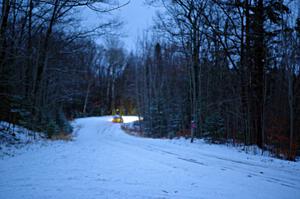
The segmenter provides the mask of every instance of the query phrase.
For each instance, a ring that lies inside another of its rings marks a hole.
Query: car
[[[122,116],[118,115],[114,115],[116,116],[113,116],[112,122],[115,123],[123,123],[123,119]]]

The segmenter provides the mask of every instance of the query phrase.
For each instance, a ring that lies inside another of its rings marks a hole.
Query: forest
[[[20,125],[32,130],[47,133],[49,138],[56,134],[67,134],[72,132],[69,121],[75,118],[89,116],[113,115],[118,108],[123,115],[136,115],[143,119],[140,123],[140,132],[143,136],[157,138],[171,138],[182,136],[190,138],[192,143],[198,137],[213,143],[231,143],[235,145],[257,145],[260,149],[269,151],[281,158],[294,160],[300,153],[300,1],[293,0],[148,0],[147,5],[160,7],[162,11],[156,14],[154,26],[139,37],[135,49],[130,51],[123,46],[120,31],[122,21],[114,19],[100,21],[97,27],[83,29],[78,27],[80,22],[76,15],[80,10],[87,9],[101,14],[108,13],[127,5],[127,1],[121,2],[106,0],[81,1],[73,0],[1,0],[0,40],[0,120]],[[96,42],[95,38],[105,38],[103,43]],[[191,131],[192,120],[195,124],[195,131]]]

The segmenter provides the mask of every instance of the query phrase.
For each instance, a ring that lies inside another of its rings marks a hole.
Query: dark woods
[[[1,5],[0,44],[0,119],[14,123],[18,123],[30,129],[47,132],[50,138],[53,134],[66,133],[70,133],[72,130],[67,119],[71,119],[77,112],[86,112],[86,102],[89,96],[89,92],[97,76],[101,71],[94,67],[98,63],[103,50],[92,41],[90,37],[108,34],[117,29],[120,23],[113,19],[111,20],[99,21],[97,26],[84,29],[80,28],[80,21],[76,17],[81,9],[91,10],[102,13],[119,7],[106,1],[101,4],[102,0],[96,1],[80,1],[58,0],[49,1],[33,0],[2,0]]]
[[[139,52],[142,52],[136,64],[136,95],[139,114],[143,116],[145,133],[155,137],[172,137],[178,135],[190,134],[191,121],[195,121],[196,125],[194,137],[203,137],[213,142],[224,142],[243,143],[247,145],[255,145],[264,150],[270,150],[276,154],[292,160],[299,154],[300,101],[300,79],[299,75],[300,57],[300,13],[296,14],[300,2],[292,1],[286,4],[282,1],[252,0],[239,1],[213,0],[204,1],[180,0],[169,1],[151,1],[151,3],[164,5],[166,12],[158,16],[154,35],[160,39],[155,42],[145,40]]]
[[[118,108],[124,114],[136,114],[143,118],[141,129],[145,136],[158,137],[191,136],[204,138],[215,143],[231,142],[235,144],[255,145],[287,159],[293,160],[300,147],[300,104],[300,79],[299,75],[300,59],[300,19],[296,1],[266,0],[153,0],[149,3],[164,7],[164,12],[158,15],[151,34],[145,35],[140,39],[135,53],[127,53],[116,36],[108,36],[104,45],[98,45],[90,39],[92,35],[108,35],[112,30],[117,30],[118,22],[112,21],[100,24],[96,29],[83,31],[75,28],[79,22],[74,19],[74,10],[85,7],[98,11],[104,11],[87,1],[13,1],[3,0],[1,4],[0,45],[0,119],[14,123],[18,123],[32,129],[49,132],[49,137],[54,133],[71,132],[67,119],[87,115],[99,115],[112,114]],[[191,134],[191,121],[195,122],[195,132]]]

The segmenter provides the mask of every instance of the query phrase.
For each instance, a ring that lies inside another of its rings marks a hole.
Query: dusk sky
[[[124,31],[127,36],[124,40],[125,43],[128,49],[133,49],[137,39],[138,35],[142,35],[142,32],[153,24],[153,17],[155,16],[156,8],[154,8],[150,6],[145,4],[143,0],[131,0],[129,4],[118,10],[116,12],[124,22]]]
[[[130,3],[128,5],[124,6],[119,9],[107,14],[107,17],[116,17],[120,19],[124,24],[123,28],[119,31],[125,35],[121,39],[124,43],[125,47],[129,50],[134,49],[138,36],[138,35],[142,35],[143,31],[145,30],[153,24],[153,18],[155,14],[158,9],[145,4],[144,0],[130,0]],[[87,28],[91,28],[91,27],[96,25],[101,19],[104,23],[105,17],[103,20],[103,14],[96,13],[90,10],[85,10],[81,15],[83,20],[82,25]],[[126,2],[125,0],[120,2]]]
[[[120,19],[124,24],[123,28],[119,31],[124,35],[121,39],[124,43],[126,49],[130,50],[134,50],[138,37],[142,36],[145,30],[153,25],[153,20],[156,14],[161,8],[150,6],[145,3],[145,0],[120,0],[121,4],[125,2],[130,1],[127,5],[124,6],[119,9],[115,10],[108,14],[106,14],[108,18],[111,17],[116,17]],[[82,14],[83,22],[83,26],[89,28],[96,24],[101,20],[104,22],[106,18],[103,17],[103,15],[90,10],[85,10]],[[300,0],[290,2],[289,7],[293,10],[294,16],[297,16],[300,11],[300,6],[297,5],[300,4]],[[97,39],[100,44],[103,38]]]

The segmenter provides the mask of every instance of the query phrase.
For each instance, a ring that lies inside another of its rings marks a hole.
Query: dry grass
[[[140,137],[144,137],[143,134],[143,133],[136,129],[128,128],[127,126],[121,125],[121,129],[128,134],[131,135]]]
[[[50,140],[55,140],[56,142],[56,140],[71,141],[73,140],[73,135],[69,133],[62,133],[64,132],[54,135],[51,136]]]
[[[55,140],[53,141],[58,140],[69,141],[73,141],[73,138],[77,136],[78,132],[82,127],[81,125],[77,125],[73,130],[73,132],[72,133],[68,133],[62,132],[58,134],[54,135],[51,136],[50,140]]]

